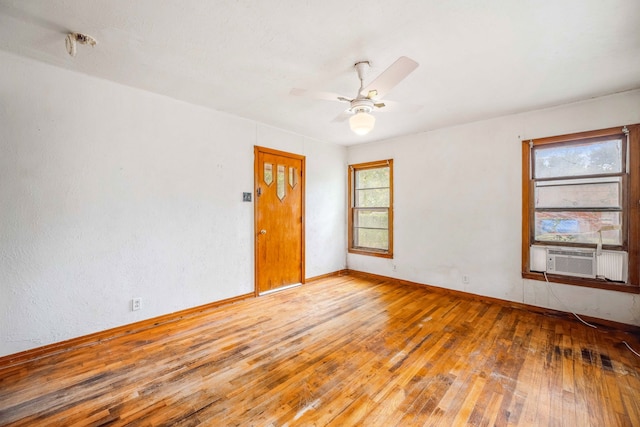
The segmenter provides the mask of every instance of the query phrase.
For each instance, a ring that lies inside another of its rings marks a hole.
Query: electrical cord
[[[549,291],[561,305],[565,307],[565,309],[571,313],[581,322],[587,326],[591,327],[595,329],[599,329],[598,327],[592,324],[585,321],[577,314],[573,311],[568,308],[563,302],[555,293],[552,288],[548,279],[546,271],[543,273],[546,281],[547,287]],[[640,358],[640,354],[633,349],[626,341],[622,341],[630,351]]]
[[[587,322],[584,320],[577,314],[566,306],[555,293],[550,285],[550,283],[548,279],[546,271],[543,273],[546,281],[547,287],[550,292],[562,306],[564,306],[566,310],[572,313],[579,321],[588,326],[593,328],[598,329],[597,326]]]
[[[633,349],[626,341],[624,341],[622,342],[626,345],[629,350],[633,352],[636,356],[640,357],[640,354]]]

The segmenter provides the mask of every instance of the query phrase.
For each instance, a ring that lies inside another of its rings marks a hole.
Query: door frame
[[[254,210],[253,233],[254,238],[253,242],[254,246],[254,294],[256,297],[260,296],[258,285],[259,264],[258,243],[258,202],[259,204],[258,188],[260,181],[261,171],[259,163],[259,153],[266,153],[280,156],[293,158],[301,161],[301,173],[299,185],[301,186],[301,214],[302,218],[301,223],[301,234],[300,238],[301,244],[301,263],[300,267],[301,277],[301,284],[305,284],[305,266],[306,262],[305,255],[305,225],[306,219],[305,212],[306,198],[305,194],[306,184],[306,158],[305,156],[255,145],[254,148]]]

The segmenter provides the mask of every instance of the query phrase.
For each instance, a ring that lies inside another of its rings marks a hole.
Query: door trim
[[[253,191],[254,197],[253,246],[254,244],[254,295],[257,297],[266,293],[260,293],[258,287],[258,261],[259,257],[258,252],[257,238],[258,234],[258,196],[257,191],[260,180],[260,176],[259,153],[266,153],[296,159],[301,161],[301,176],[299,184],[301,187],[301,214],[302,218],[301,223],[301,263],[300,267],[301,275],[301,284],[306,283],[305,276],[305,225],[306,219],[305,212],[306,198],[305,194],[306,186],[306,160],[305,156],[255,145],[254,148],[254,187]],[[279,289],[273,290],[273,292],[289,288],[289,285]]]

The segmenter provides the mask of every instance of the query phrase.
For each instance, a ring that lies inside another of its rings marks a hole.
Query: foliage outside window
[[[529,270],[529,249],[531,245],[564,246],[583,248],[597,248],[600,244],[603,249],[629,252],[629,283],[632,287],[607,283],[597,279],[561,279],[567,283],[606,288],[617,287],[621,290],[637,292],[640,273],[638,266],[638,253],[640,249],[640,214],[638,206],[640,195],[640,125],[629,126],[528,141],[523,141],[523,277],[540,279],[540,275]]]
[[[393,160],[380,161],[351,165],[349,169],[349,198],[350,202],[349,217],[349,252],[392,258],[393,239],[392,227],[393,221],[393,192],[392,188],[393,176]]]

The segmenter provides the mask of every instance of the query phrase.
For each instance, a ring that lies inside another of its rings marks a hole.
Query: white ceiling
[[[73,70],[219,110],[321,140],[348,145],[373,141],[640,88],[640,0],[366,0],[0,0],[0,49]],[[293,87],[355,96],[359,84],[352,65],[359,60],[371,61],[370,81],[403,54],[415,60],[421,65],[384,98],[407,105],[418,104],[423,108],[407,113],[376,113],[376,128],[364,138],[352,134],[346,122],[331,122],[345,108],[346,104],[291,96],[289,92]],[[97,47],[79,46],[75,59],[66,54],[64,39],[68,31],[84,32],[98,39]]]

